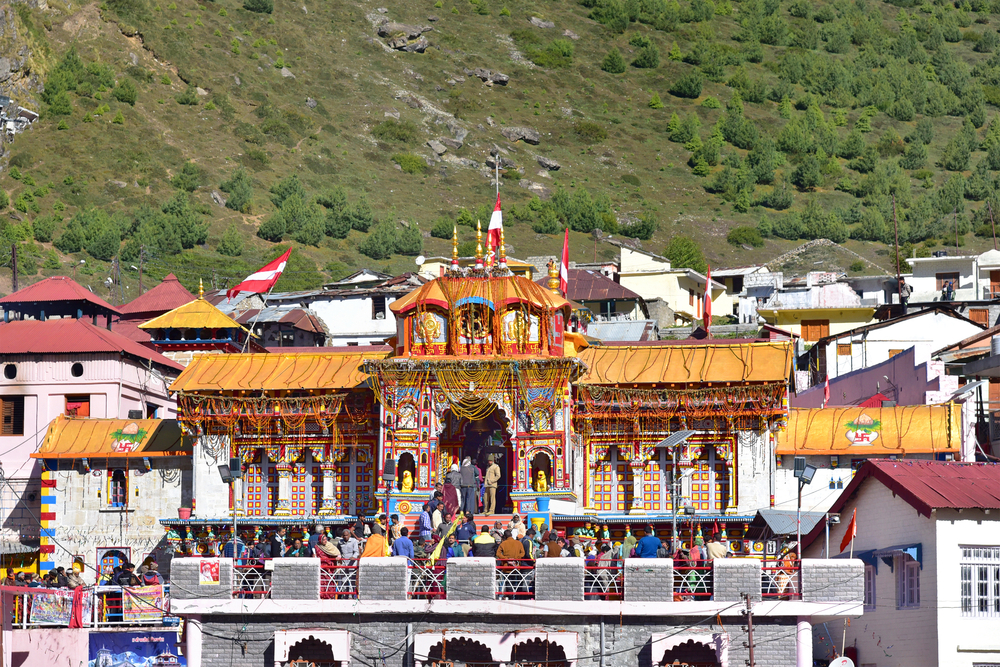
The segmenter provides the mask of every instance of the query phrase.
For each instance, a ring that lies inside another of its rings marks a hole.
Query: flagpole
[[[261,308],[255,316],[253,321],[250,325],[250,336],[248,336],[244,344],[243,353],[247,351],[250,340],[254,334],[253,330],[258,320],[260,315],[266,307],[267,298],[273,290],[273,284],[266,294],[261,295],[262,297],[263,304]]]
[[[843,634],[842,639],[842,645],[841,656],[843,656],[846,646],[846,632],[849,618],[845,617],[844,622]],[[850,544],[850,552],[849,559],[853,559],[853,547],[854,539],[856,535],[853,535]],[[856,534],[856,522],[854,528],[852,532]],[[856,521],[856,508],[854,518]]]

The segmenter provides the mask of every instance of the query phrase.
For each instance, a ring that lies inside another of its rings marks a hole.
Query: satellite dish
[[[423,255],[420,255],[415,258],[415,262],[417,266],[421,266],[425,263],[426,259]]]
[[[829,663],[829,667],[855,667],[853,662],[850,658],[846,657],[840,657],[835,659]]]

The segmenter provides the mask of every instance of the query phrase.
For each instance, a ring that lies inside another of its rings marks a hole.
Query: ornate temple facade
[[[552,525],[574,529],[587,523],[612,525],[608,533],[619,536],[626,522],[670,522],[676,502],[684,532],[728,523],[733,538],[757,509],[773,504],[774,434],[786,421],[791,349],[787,343],[755,341],[676,341],[630,346],[596,342],[565,329],[573,305],[560,294],[553,265],[548,289],[508,271],[501,251],[497,264],[461,268],[456,258],[451,269],[391,304],[398,326],[387,351],[322,351],[258,354],[197,355],[175,384],[180,422],[195,438],[193,522],[226,528],[234,510],[243,525],[303,524],[321,517],[334,521],[383,512],[415,516],[451,467],[467,457],[484,472],[492,459],[501,469],[496,511],[541,516]],[[238,457],[244,476],[230,487],[221,485],[215,467]],[[687,439],[671,446],[669,435],[685,431]],[[179,531],[188,522],[162,521]]]

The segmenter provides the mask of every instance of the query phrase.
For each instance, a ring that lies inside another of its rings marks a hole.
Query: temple
[[[449,269],[390,304],[398,326],[386,349],[196,355],[173,385],[181,424],[196,441],[192,519],[162,519],[181,535],[193,525],[223,539],[236,513],[238,525],[300,525],[324,516],[330,523],[384,512],[416,516],[451,466],[468,457],[482,472],[493,461],[500,467],[496,514],[518,513],[567,531],[602,530],[619,539],[637,522],[667,526],[678,519],[681,537],[723,528],[734,550],[751,555],[755,547],[741,539],[756,509],[773,505],[774,434],[787,420],[787,387],[792,351],[790,343],[753,340],[689,341],[614,345],[566,330],[574,305],[561,294],[555,264],[544,287],[508,270],[502,246],[495,255],[480,245],[474,265],[462,267],[455,252]],[[237,458],[244,477],[221,495],[214,464]],[[153,346],[173,345],[177,335],[153,334]],[[162,329],[155,319],[143,328]]]

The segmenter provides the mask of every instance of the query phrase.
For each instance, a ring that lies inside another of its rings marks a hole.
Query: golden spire
[[[548,262],[548,274],[547,287],[555,294],[562,296],[559,286],[560,282],[559,277],[559,268],[554,258]]]
[[[203,299],[204,295],[204,292],[203,283],[202,279],[199,279],[199,299]]]
[[[452,268],[457,270],[459,266],[458,244],[457,225],[453,226],[452,253]]]
[[[482,240],[481,223],[478,219],[477,222],[476,241],[477,241],[475,254],[476,264],[476,268],[481,269],[483,268],[483,251]]]
[[[488,267],[492,267],[494,263],[493,257],[492,236],[488,233],[487,235],[486,261]]]
[[[500,241],[498,250],[499,264],[501,268],[506,268],[506,259],[505,248],[504,231],[502,227],[500,229]]]

